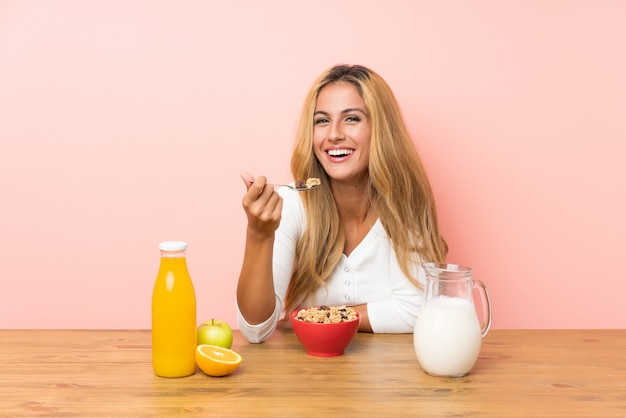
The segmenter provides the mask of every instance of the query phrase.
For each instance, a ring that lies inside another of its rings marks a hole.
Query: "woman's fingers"
[[[249,172],[243,170],[240,172],[240,176],[244,182],[245,185],[248,190],[253,183],[254,183],[255,179]]]
[[[243,171],[239,174],[246,184],[248,190],[244,196],[242,203],[248,219],[249,226],[260,231],[272,232],[278,227],[281,218],[282,204],[282,199],[274,189],[273,185],[267,183],[267,178],[264,176],[259,176],[255,179],[250,173]]]

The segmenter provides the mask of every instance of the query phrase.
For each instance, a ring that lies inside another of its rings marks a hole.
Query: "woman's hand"
[[[264,176],[260,176],[255,179],[251,174],[244,171],[240,174],[248,190],[241,201],[248,220],[248,225],[249,231],[258,234],[259,238],[273,235],[280,223],[282,207],[283,203],[282,199],[274,189],[273,185],[267,183],[267,178]]]

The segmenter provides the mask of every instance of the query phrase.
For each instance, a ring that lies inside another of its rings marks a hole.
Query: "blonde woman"
[[[248,221],[244,258],[237,288],[238,324],[243,335],[251,342],[261,342],[270,336],[282,318],[298,307],[325,305],[351,305],[362,315],[359,331],[381,333],[411,333],[423,300],[424,273],[420,266],[425,261],[445,261],[447,246],[439,231],[432,192],[423,166],[402,118],[398,104],[389,86],[377,73],[363,66],[338,65],[328,70],[314,83],[304,103],[291,164],[294,179],[320,178],[321,185],[310,191],[297,192],[285,187],[275,190],[265,177],[241,173],[248,189],[242,201]]]

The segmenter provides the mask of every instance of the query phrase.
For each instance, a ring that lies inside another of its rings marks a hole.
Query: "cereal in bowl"
[[[357,319],[357,311],[350,307],[343,306],[335,306],[331,307],[325,306],[305,308],[301,310],[297,313],[296,318],[301,321],[313,323],[321,323],[328,324],[346,322]]]

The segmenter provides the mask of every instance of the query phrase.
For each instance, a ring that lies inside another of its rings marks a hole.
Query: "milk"
[[[477,360],[481,345],[481,328],[473,304],[465,298],[439,296],[428,301],[421,311],[415,324],[414,337],[414,347],[419,362],[423,370],[432,375],[445,376],[463,376],[469,372]]]

